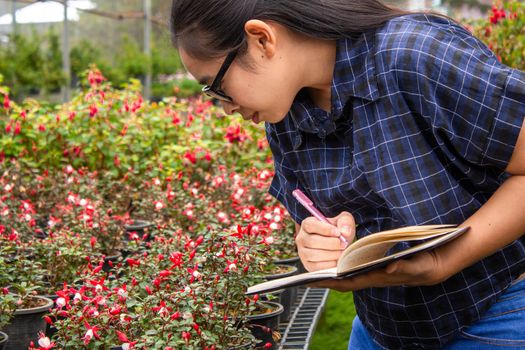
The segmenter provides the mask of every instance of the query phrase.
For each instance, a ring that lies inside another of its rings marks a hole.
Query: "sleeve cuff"
[[[489,133],[483,158],[482,165],[496,165],[505,170],[510,160],[525,118],[525,73],[515,69],[511,69],[505,86],[500,105],[491,129]]]

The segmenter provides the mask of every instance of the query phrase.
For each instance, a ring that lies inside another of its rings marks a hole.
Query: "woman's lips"
[[[256,111],[255,113],[251,115],[251,116],[247,118],[243,117],[244,120],[249,121],[247,120],[252,120],[252,122],[256,123],[256,124],[260,122],[259,115],[258,111],[257,113]]]

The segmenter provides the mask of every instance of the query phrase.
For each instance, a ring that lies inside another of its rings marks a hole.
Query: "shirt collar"
[[[357,39],[341,39],[337,41],[336,60],[331,89],[331,114],[315,106],[305,92],[300,92],[292,105],[289,115],[299,130],[317,134],[322,138],[336,129],[335,122],[341,117],[345,105],[350,97],[358,98],[370,101],[376,100],[379,96],[375,74],[375,67],[373,53],[373,33],[364,33]]]

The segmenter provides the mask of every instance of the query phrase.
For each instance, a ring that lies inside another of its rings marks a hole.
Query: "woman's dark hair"
[[[197,58],[206,59],[222,57],[234,50],[239,49],[241,54],[246,48],[244,37],[244,25],[249,19],[269,20],[279,23],[298,33],[314,38],[334,40],[346,37],[351,38],[356,37],[366,31],[378,28],[390,19],[411,13],[406,11],[388,6],[379,0],[172,0],[171,27],[173,42],[176,47],[182,47],[191,55]]]

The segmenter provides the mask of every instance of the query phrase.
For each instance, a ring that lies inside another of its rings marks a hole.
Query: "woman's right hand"
[[[339,258],[342,252],[347,246],[340,238],[341,234],[350,244],[354,240],[355,234],[355,221],[352,215],[347,212],[343,212],[336,217],[327,219],[333,224],[325,223],[313,217],[309,217],[302,221],[300,226],[296,224],[296,228],[298,232],[295,239],[301,261],[306,270],[313,271],[336,267]]]

